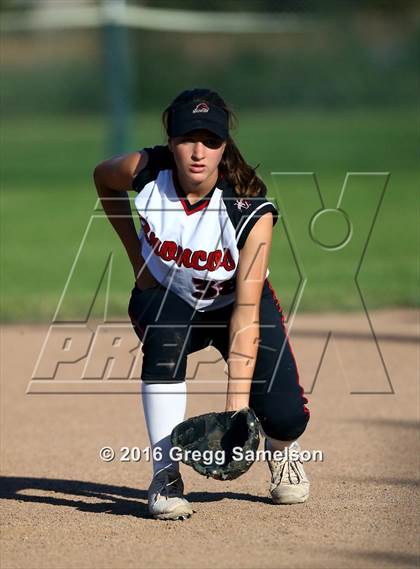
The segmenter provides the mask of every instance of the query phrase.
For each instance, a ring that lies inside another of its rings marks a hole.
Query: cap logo
[[[193,109],[192,113],[205,113],[209,112],[209,107],[207,103],[203,102],[204,103],[200,103]]]

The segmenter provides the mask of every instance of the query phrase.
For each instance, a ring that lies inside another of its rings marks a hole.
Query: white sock
[[[185,416],[187,401],[187,396],[186,381],[178,383],[148,383],[142,382],[142,399],[145,418],[149,436],[151,449],[153,460],[153,474],[155,475],[157,471],[172,464],[179,471],[179,462],[171,460],[170,455],[171,443],[170,436],[172,431],[175,426],[184,420]],[[161,457],[157,450],[153,452],[158,447],[161,451]]]

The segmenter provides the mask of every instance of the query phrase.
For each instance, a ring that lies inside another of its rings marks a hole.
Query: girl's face
[[[194,184],[200,184],[204,182],[216,172],[227,143],[209,131],[204,129],[200,129],[191,132],[179,137],[170,138],[168,142],[169,148],[173,154],[178,173],[185,179]]]

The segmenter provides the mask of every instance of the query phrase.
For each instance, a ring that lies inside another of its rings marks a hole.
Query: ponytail
[[[225,150],[219,165],[220,171],[226,179],[230,182],[234,189],[236,194],[241,197],[248,197],[265,196],[267,191],[266,186],[256,174],[256,168],[251,167],[245,160],[232,138],[230,136],[227,141]]]

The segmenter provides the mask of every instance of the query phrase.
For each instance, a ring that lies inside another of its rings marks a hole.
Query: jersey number
[[[235,290],[235,279],[231,279],[226,281],[215,281],[196,278],[193,278],[193,283],[195,286],[195,291],[191,294],[196,298],[202,300],[213,299],[220,295],[225,295],[233,293]]]

